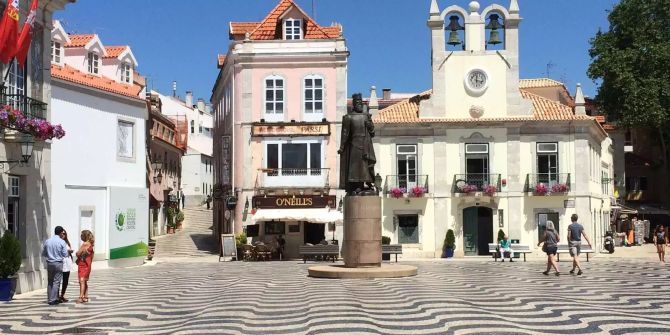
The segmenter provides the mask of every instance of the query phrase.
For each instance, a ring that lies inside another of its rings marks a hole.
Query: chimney
[[[577,87],[575,95],[575,115],[586,115],[585,99],[582,91],[581,84],[577,82]]]
[[[370,96],[368,105],[369,109],[369,113],[374,116],[379,110],[379,105],[375,86],[371,86],[370,91]]]
[[[208,114],[212,114],[212,105],[210,104],[206,104],[205,107],[205,112]]]
[[[176,97],[177,83],[178,82],[174,81],[172,82],[173,96],[174,97]]]
[[[391,99],[391,89],[389,88],[384,88],[383,90],[382,88],[383,94],[383,99],[386,100]]]
[[[191,107],[193,106],[193,95],[192,91],[186,91],[185,102],[186,106]]]
[[[204,99],[200,98],[198,98],[197,103],[197,108],[199,111],[204,112],[205,110],[205,104]]]

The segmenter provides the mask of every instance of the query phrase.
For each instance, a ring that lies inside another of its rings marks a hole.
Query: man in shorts
[[[574,274],[576,267],[578,270],[577,275],[582,275],[582,269],[579,261],[579,257],[581,250],[581,241],[582,235],[590,247],[591,245],[590,240],[586,234],[582,225],[577,222],[578,218],[578,214],[572,214],[571,219],[572,223],[568,227],[568,240],[569,252],[573,259],[573,267],[569,274]]]

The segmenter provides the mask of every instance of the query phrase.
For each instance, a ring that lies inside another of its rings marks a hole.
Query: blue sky
[[[171,81],[178,81],[178,95],[183,96],[186,90],[194,90],[194,97],[201,97],[208,101],[217,75],[216,55],[227,51],[228,39],[228,21],[261,21],[279,0],[78,0],[56,15],[69,33],[98,33],[105,45],[130,45],[139,63],[139,72],[147,76],[151,87],[167,94],[171,92]],[[380,88],[390,88],[395,92],[419,92],[430,88],[430,35],[426,24],[430,0],[314,0],[316,19],[321,25],[329,25],[333,22],[341,22],[351,55],[349,62],[349,94],[361,91],[367,96],[371,84]],[[595,96],[597,86],[585,75],[590,59],[588,55],[589,41],[600,28],[607,30],[607,12],[618,0],[519,0],[522,19],[520,36],[521,78],[548,77],[566,82],[572,93],[577,82],[581,82],[586,95]],[[441,9],[454,3],[467,8],[469,0],[438,0]],[[312,0],[295,0],[307,12],[312,14]],[[508,6],[509,0],[481,0],[482,9],[493,2]]]

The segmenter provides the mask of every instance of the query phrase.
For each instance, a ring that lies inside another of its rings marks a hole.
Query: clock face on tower
[[[466,74],[465,81],[465,85],[469,93],[476,95],[480,95],[487,89],[488,85],[488,75],[483,70],[477,69],[473,69]]]

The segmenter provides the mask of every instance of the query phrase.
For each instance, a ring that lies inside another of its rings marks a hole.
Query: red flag
[[[18,34],[19,4],[19,0],[10,0],[7,4],[4,14],[0,22],[0,60],[3,63],[7,63],[14,57],[16,53]]]
[[[27,56],[28,51],[30,46],[33,33],[33,29],[38,5],[38,0],[33,0],[30,9],[29,13],[25,21],[20,34],[18,41],[16,55],[17,60],[20,65],[24,67]]]

